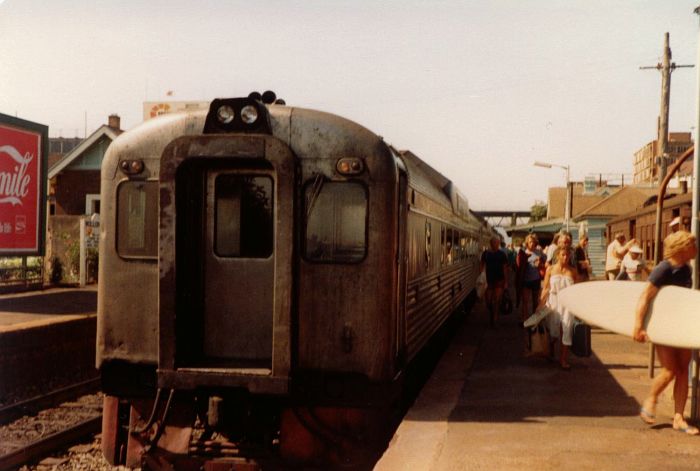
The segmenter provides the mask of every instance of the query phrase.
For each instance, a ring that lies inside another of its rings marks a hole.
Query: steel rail
[[[80,422],[66,429],[48,436],[0,457],[0,471],[6,471],[37,460],[52,452],[60,449],[86,436],[98,433],[101,429],[102,418],[101,415]]]
[[[61,388],[46,394],[38,396],[12,404],[0,408],[0,425],[4,425],[25,415],[34,414],[41,410],[59,405],[62,402],[68,401],[82,395],[94,393],[100,390],[100,382],[99,378],[95,378]]]

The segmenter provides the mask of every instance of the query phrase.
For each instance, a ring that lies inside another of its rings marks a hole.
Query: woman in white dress
[[[558,250],[556,254],[556,263],[547,268],[543,284],[543,290],[540,299],[540,307],[547,306],[553,311],[547,318],[549,333],[554,342],[558,338],[560,342],[560,354],[559,361],[562,369],[569,370],[571,365],[567,362],[568,352],[572,342],[574,316],[565,309],[559,307],[558,293],[576,282],[577,272],[571,265],[569,261],[571,255],[569,250]]]

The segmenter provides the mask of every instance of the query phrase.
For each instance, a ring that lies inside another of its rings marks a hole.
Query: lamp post
[[[545,162],[535,161],[534,166],[546,168],[550,168],[555,167],[564,169],[566,173],[566,199],[564,217],[565,227],[567,232],[569,232],[570,226],[570,216],[571,218],[570,210],[572,198],[570,184],[570,167],[568,166],[554,164]]]

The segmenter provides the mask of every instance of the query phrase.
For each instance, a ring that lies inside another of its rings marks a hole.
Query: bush
[[[58,257],[52,257],[51,263],[50,280],[52,284],[56,284],[60,283],[63,278],[64,272],[63,264]]]

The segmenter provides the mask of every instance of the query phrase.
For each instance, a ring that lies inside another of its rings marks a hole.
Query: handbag
[[[528,346],[526,356],[531,357],[548,357],[550,354],[550,338],[549,333],[545,327],[541,323],[528,330]]]
[[[509,292],[505,289],[502,296],[500,306],[500,310],[501,314],[506,315],[510,314],[513,310],[513,305],[510,296]]]
[[[478,299],[483,299],[485,291],[486,291],[487,285],[486,275],[485,272],[481,272],[478,276],[476,280],[476,294]]]
[[[573,330],[571,352],[578,357],[590,357],[592,353],[591,340],[591,327],[577,318],[574,321],[574,326]]]

